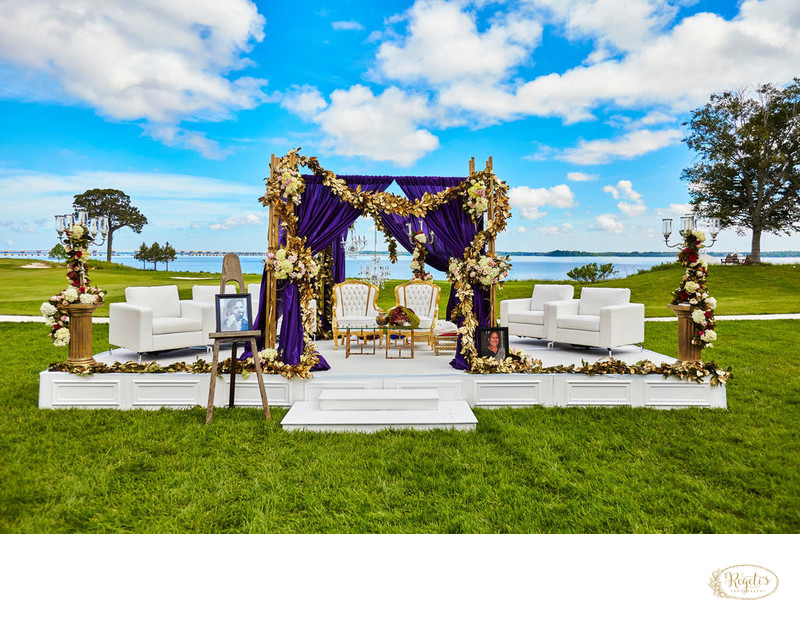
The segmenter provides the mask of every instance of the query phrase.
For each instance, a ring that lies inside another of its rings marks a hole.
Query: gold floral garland
[[[494,370],[472,371],[486,373],[577,374],[592,375],[661,375],[665,378],[673,377],[692,382],[703,383],[707,378],[712,386],[722,385],[733,377],[732,368],[722,369],[714,362],[678,363],[657,365],[646,360],[630,365],[616,359],[600,360],[592,364],[584,362],[579,366],[574,365],[543,367],[540,360],[512,355],[501,361],[489,359],[484,368],[491,366]],[[190,373],[199,374],[211,372],[211,363],[198,358],[194,363],[179,362],[164,366],[151,362],[142,364],[134,362],[116,363],[109,365],[74,366],[64,362],[51,364],[47,370],[82,375],[117,373]],[[313,344],[304,353],[298,365],[288,365],[274,358],[262,360],[262,372],[266,374],[277,374],[289,379],[299,378],[304,379],[311,378],[310,369],[318,363],[316,351]],[[255,370],[253,358],[237,362],[237,372],[246,377]],[[230,373],[231,362],[230,358],[219,363],[220,373]]]

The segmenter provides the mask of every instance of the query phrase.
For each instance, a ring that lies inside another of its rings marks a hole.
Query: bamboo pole
[[[267,279],[265,295],[261,298],[263,307],[266,315],[264,329],[264,333],[265,347],[274,348],[276,340],[276,281],[273,272],[270,268],[266,268]],[[278,232],[277,228],[278,220],[277,213],[270,203],[268,230],[268,252],[275,252],[278,246],[277,241]],[[270,179],[274,174],[276,163],[275,155],[272,154],[270,161]]]
[[[496,285],[492,285],[490,291],[490,300],[491,304],[490,311],[490,327],[496,327],[496,312],[497,294]],[[493,180],[489,180],[488,198],[489,202],[487,212],[487,221],[493,222],[495,213],[493,193],[494,194]],[[495,241],[493,237],[488,244],[488,255],[494,257],[496,253],[495,248]],[[493,174],[493,158],[490,156],[486,162],[486,166],[489,174]]]

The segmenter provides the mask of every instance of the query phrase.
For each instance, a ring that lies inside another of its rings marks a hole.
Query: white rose
[[[706,305],[710,310],[715,310],[717,305],[717,303],[716,299],[712,297],[709,297],[705,299]]]
[[[705,233],[700,230],[696,230],[692,232],[694,233],[693,234],[699,243],[705,241],[706,237]]]
[[[40,310],[43,316],[48,317],[52,316],[58,311],[50,302],[46,302],[41,304]]]
[[[70,234],[73,239],[79,239],[83,236],[85,232],[85,228],[82,224],[76,223],[78,224],[74,224],[70,231]]]
[[[45,316],[44,319],[46,325],[50,327],[54,326],[56,322],[54,318],[51,316]]]
[[[89,293],[85,293],[80,295],[80,304],[92,304],[96,302],[96,295]]]
[[[410,264],[410,268],[413,270],[415,270],[419,269],[420,266],[418,262],[414,261],[413,260]]]
[[[423,244],[427,243],[427,238],[424,234],[420,233],[420,234],[415,235],[415,239],[418,243]]]
[[[700,288],[699,284],[693,281],[689,281],[685,284],[684,288],[686,292],[690,294],[695,292]]]
[[[287,273],[281,270],[275,273],[275,278],[279,280],[286,279],[288,275],[287,274]]]
[[[277,260],[281,261],[285,260],[286,256],[286,251],[285,249],[281,249],[276,252],[275,257]]]
[[[260,352],[259,351],[259,356],[264,360],[272,360],[276,358],[278,354],[276,349],[272,348],[266,348]]]
[[[717,338],[715,331],[711,330],[707,330],[701,335],[701,339],[705,342],[710,343],[714,342]]]
[[[69,302],[74,302],[78,300],[79,294],[76,288],[70,287],[65,290],[63,295],[65,300]]]
[[[692,318],[694,322],[700,325],[705,325],[706,321],[704,312],[700,309],[692,311]]]
[[[55,332],[54,337],[54,345],[60,347],[65,346],[69,343],[70,339],[70,334],[69,329],[65,328],[61,328]]]

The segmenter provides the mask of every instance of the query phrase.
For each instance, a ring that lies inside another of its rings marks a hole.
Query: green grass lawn
[[[765,265],[759,266],[711,266],[708,285],[711,292],[718,300],[718,314],[800,313],[800,265]],[[57,266],[46,269],[27,269],[20,267],[32,260],[0,258],[0,314],[38,315],[41,303],[65,287],[64,268]],[[108,291],[107,303],[124,300],[125,286],[177,284],[181,298],[191,298],[191,286],[195,284],[213,284],[219,280],[218,274],[144,270],[119,265],[92,261],[98,267],[91,270],[91,281]],[[646,316],[670,316],[674,314],[665,306],[671,301],[671,292],[680,283],[682,268],[677,264],[663,266],[628,277],[599,283],[598,287],[630,287],[633,301],[646,303]],[[498,294],[498,300],[531,296],[534,281],[509,281]],[[395,280],[387,283],[380,293],[378,303],[384,310],[394,305],[394,287],[401,282]],[[440,313],[444,317],[450,288],[449,282],[438,282],[441,288]],[[260,282],[260,275],[245,275],[245,284]],[[96,312],[96,316],[108,316],[107,304]],[[577,297],[582,285],[569,282],[575,285]]]
[[[259,409],[217,409],[212,426],[204,426],[204,410],[168,411],[38,410],[38,372],[66,354],[48,343],[41,325],[2,323],[2,365],[0,439],[0,529],[5,532],[655,532],[774,533],[800,530],[800,425],[796,412],[800,403],[800,381],[797,370],[798,323],[790,321],[748,322],[720,322],[720,343],[703,357],[734,368],[735,378],[728,385],[729,409],[664,411],[620,408],[475,410],[479,422],[477,431],[386,431],[372,435],[291,433],[280,430],[281,409],[275,409],[268,423]],[[672,323],[647,323],[646,347],[668,354],[675,354],[676,326]],[[105,349],[107,325],[95,325],[95,350]]]

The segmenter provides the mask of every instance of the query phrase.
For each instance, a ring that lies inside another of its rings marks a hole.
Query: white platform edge
[[[441,400],[465,400],[471,407],[578,406],[625,406],[667,409],[692,407],[711,408],[727,408],[726,385],[712,386],[707,382],[700,384],[662,376],[554,374],[524,374],[472,375],[453,371],[453,374],[410,376],[344,376],[289,380],[275,375],[264,376],[270,406],[287,407],[301,401],[318,401],[320,393],[327,389],[378,389],[437,388]],[[141,409],[206,407],[209,375],[180,373],[164,374],[101,374],[82,376],[66,373],[42,371],[40,375],[39,408]],[[261,407],[256,375],[252,375],[246,380],[236,377],[236,405]],[[215,406],[227,406],[229,377],[225,375],[216,387]]]

